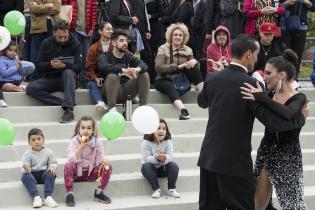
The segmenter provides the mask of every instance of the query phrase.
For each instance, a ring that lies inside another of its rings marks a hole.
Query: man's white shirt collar
[[[230,64],[236,65],[243,68],[248,74],[248,69],[244,66],[238,63],[232,62]]]

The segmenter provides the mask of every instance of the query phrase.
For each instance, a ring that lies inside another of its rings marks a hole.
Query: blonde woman
[[[155,59],[155,67],[157,74],[155,85],[155,88],[162,93],[167,95],[174,105],[180,112],[179,120],[185,120],[190,119],[190,116],[182,101],[181,102],[180,97],[183,93],[180,94],[175,87],[175,83],[172,81],[171,76],[177,74],[182,73],[186,76],[190,83],[193,83],[196,87],[197,91],[201,91],[203,87],[203,82],[198,61],[194,58],[192,49],[186,45],[186,44],[189,39],[189,35],[188,28],[184,24],[180,23],[172,24],[167,28],[166,35],[166,43],[159,47],[157,55]]]

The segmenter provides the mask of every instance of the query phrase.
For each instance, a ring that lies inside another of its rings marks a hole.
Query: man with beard
[[[75,98],[76,80],[77,76],[83,68],[82,64],[81,45],[69,32],[70,28],[69,24],[64,20],[60,20],[55,23],[53,29],[54,31],[53,36],[47,38],[42,42],[36,64],[36,69],[44,75],[43,78],[33,81],[26,87],[26,94],[31,96],[48,104],[60,106],[64,109],[64,113],[59,121],[62,123],[70,122],[74,120],[73,110],[75,102]],[[62,99],[49,93],[57,91],[64,92],[64,98]]]
[[[113,46],[113,50],[102,54],[98,58],[98,68],[101,73],[105,79],[105,84],[102,88],[102,92],[104,96],[107,100],[107,104],[110,111],[116,111],[116,103],[124,103],[129,95],[132,98],[136,97],[137,93],[139,96],[139,106],[147,104],[149,88],[150,87],[149,76],[147,72],[148,66],[141,60],[140,60],[131,54],[126,52],[128,45],[128,41],[127,34],[120,30],[118,30],[113,33],[111,38]]]
[[[216,28],[214,35],[215,41],[214,43],[209,45],[207,49],[207,54],[208,72],[218,71],[223,69],[228,66],[231,61],[231,50],[230,37],[230,33],[228,29],[224,26],[221,25]]]

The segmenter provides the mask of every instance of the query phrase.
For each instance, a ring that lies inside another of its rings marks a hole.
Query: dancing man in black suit
[[[251,136],[255,117],[265,125],[277,131],[288,130],[301,125],[301,118],[304,124],[304,117],[302,113],[295,119],[291,121],[287,121],[277,116],[271,111],[260,104],[247,101],[243,99],[240,92],[240,88],[245,82],[256,86],[256,80],[246,74],[253,70],[260,48],[259,43],[254,38],[244,35],[240,35],[232,41],[232,61],[226,69],[211,74],[206,82],[202,91],[198,96],[198,105],[203,108],[208,108],[209,119],[198,162],[200,169],[200,185],[199,210],[254,210],[254,196],[255,190],[253,172],[253,166],[251,156]]]

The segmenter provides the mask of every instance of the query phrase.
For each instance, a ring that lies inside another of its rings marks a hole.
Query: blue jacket
[[[16,63],[17,61],[15,57],[14,59],[3,56],[0,56],[0,81],[17,81],[21,80],[22,77],[20,76],[24,74],[24,70],[21,65],[20,70],[17,70],[16,65]]]

